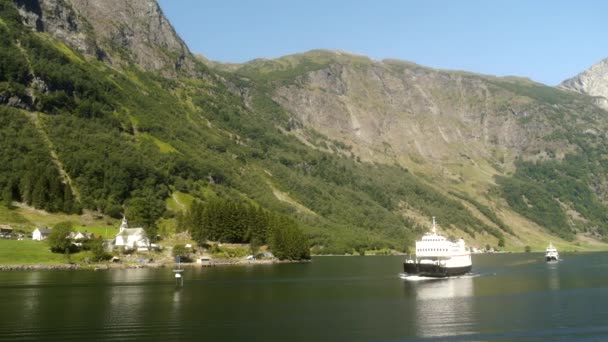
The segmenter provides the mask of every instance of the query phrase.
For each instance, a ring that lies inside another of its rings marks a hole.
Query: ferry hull
[[[558,261],[557,257],[551,256],[547,256],[546,259],[546,261]]]
[[[404,271],[406,274],[413,275],[428,277],[435,277],[440,278],[458,276],[468,273],[472,270],[472,265],[465,266],[459,267],[447,267],[438,265],[430,264],[409,263],[405,262],[404,265]]]

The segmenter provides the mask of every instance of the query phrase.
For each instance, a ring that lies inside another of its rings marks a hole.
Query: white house
[[[32,235],[32,239],[38,241],[46,240],[50,234],[51,233],[51,229],[45,228],[37,228],[33,231]]]
[[[121,246],[127,249],[145,250],[149,250],[150,246],[150,241],[144,229],[142,228],[128,228],[127,218],[123,217],[119,232],[115,237],[114,246]]]
[[[75,240],[86,240],[91,239],[94,237],[92,233],[88,232],[84,231],[86,232],[70,232],[69,236],[68,234],[68,239]]]
[[[82,245],[85,240],[89,240],[93,238],[94,237],[92,233],[88,232],[84,231],[86,232],[70,232],[70,233],[67,238],[73,242],[71,243],[78,247],[82,246]]]

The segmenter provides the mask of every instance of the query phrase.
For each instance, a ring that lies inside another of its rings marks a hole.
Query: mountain
[[[308,145],[324,150],[329,142],[318,140],[317,133],[335,140],[361,161],[403,166],[446,194],[465,193],[499,211],[505,203],[515,212],[569,240],[577,232],[585,231],[600,234],[606,229],[606,217],[603,211],[606,192],[603,160],[605,145],[606,113],[595,106],[592,98],[533,82],[528,79],[510,77],[502,78],[457,71],[435,70],[411,63],[393,60],[373,61],[366,57],[335,51],[318,50],[273,60],[257,60],[229,70],[237,75],[252,80],[277,103],[290,112],[293,127],[292,134]],[[501,195],[492,199],[497,190]]]
[[[561,88],[592,96],[597,105],[608,110],[608,59],[604,59],[581,73],[559,84]]]
[[[393,161],[409,167],[411,159],[421,158],[430,163],[441,165],[444,159],[463,162],[471,159],[484,159],[499,165],[498,157],[512,158],[522,154],[531,155],[536,150],[543,150],[551,145],[543,141],[543,137],[551,134],[558,127],[551,122],[556,115],[556,106],[562,106],[562,110],[569,111],[584,100],[524,79],[503,79],[469,73],[435,70],[410,63],[395,60],[373,61],[365,57],[330,51],[315,51],[305,54],[287,57],[274,61],[253,61],[235,72],[248,77],[275,78],[270,94],[275,101],[288,110],[299,123],[353,147],[353,151],[364,160],[380,162]],[[548,102],[545,97],[555,96],[555,103]]]
[[[272,60],[261,59],[242,64],[225,65],[193,56],[174,31],[154,1],[0,0],[0,149],[0,198],[9,205],[19,201],[54,213],[91,211],[118,218],[125,211],[130,220],[165,235],[183,228],[184,202],[200,203],[205,208],[224,208],[236,222],[243,222],[235,208],[256,208],[297,221],[307,234],[315,253],[346,253],[354,250],[389,248],[403,250],[427,227],[430,216],[436,216],[447,235],[463,236],[471,243],[522,249],[525,244],[543,245],[548,240],[583,244],[592,239],[604,239],[608,231],[607,203],[606,114],[589,96],[538,84],[523,78],[502,78],[457,71],[436,70],[406,62],[393,60],[375,61],[366,57],[337,51],[317,50]],[[234,205],[216,205],[216,201],[228,201]]]
[[[16,0],[15,3],[26,24],[39,32],[47,32],[79,52],[107,62],[112,65],[117,66],[127,63],[133,63],[148,71],[160,72],[166,76],[175,76],[179,71],[194,76],[195,66],[194,59],[187,46],[176,33],[157,3],[151,0],[136,0],[132,1],[116,0],[101,1],[87,0]]]

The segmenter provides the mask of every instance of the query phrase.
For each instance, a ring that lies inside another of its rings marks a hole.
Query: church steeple
[[[120,227],[119,232],[123,232],[124,230],[128,228],[128,225],[126,217],[123,214],[123,217],[122,222]]]

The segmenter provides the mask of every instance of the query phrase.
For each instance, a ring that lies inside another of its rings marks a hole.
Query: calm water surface
[[[122,341],[214,341],[227,340],[270,341],[324,340],[335,341],[415,341],[423,339],[468,341],[511,340],[608,340],[608,253],[563,253],[559,264],[546,264],[541,254],[478,255],[474,257],[474,276],[443,280],[407,281],[398,278],[403,257],[319,257],[309,264],[291,264],[239,267],[186,269],[184,288],[175,288],[171,269],[155,269],[88,271],[0,272],[0,340],[82,341],[87,340]]]

